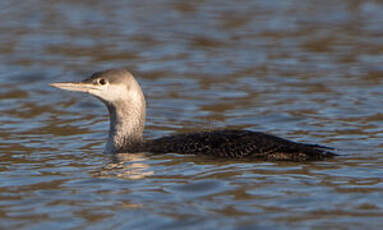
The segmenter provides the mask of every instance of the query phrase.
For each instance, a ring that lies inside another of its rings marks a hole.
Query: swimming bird
[[[299,143],[264,133],[247,130],[235,130],[231,129],[223,130],[205,131],[182,134],[177,134],[149,140],[144,140],[143,135],[146,112],[146,101],[142,90],[135,78],[126,68],[118,68],[95,73],[86,79],[80,82],[52,83],[51,86],[66,90],[82,92],[90,94],[101,100],[106,106],[109,112],[110,124],[108,138],[105,149],[105,153],[120,153],[127,152],[132,153],[139,152],[191,154],[240,159],[245,158],[261,160],[280,161],[300,161],[323,160],[337,155],[329,150],[333,149],[322,145]]]

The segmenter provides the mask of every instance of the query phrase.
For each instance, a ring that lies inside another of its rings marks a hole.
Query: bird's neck
[[[143,134],[145,119],[145,101],[142,101],[133,105],[129,104],[125,101],[122,101],[117,103],[111,104],[107,104],[109,112],[110,120],[110,127],[109,132],[108,141],[105,148],[105,153],[128,152],[138,151],[136,149],[143,141]]]

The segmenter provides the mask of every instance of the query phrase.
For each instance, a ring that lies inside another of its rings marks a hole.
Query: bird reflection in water
[[[110,162],[99,171],[97,176],[104,177],[116,177],[130,179],[134,180],[137,179],[142,179],[146,177],[154,174],[154,171],[150,170],[150,166],[144,162],[149,159],[142,153],[120,153],[111,156],[112,158]]]

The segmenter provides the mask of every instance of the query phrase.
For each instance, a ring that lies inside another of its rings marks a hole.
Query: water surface
[[[383,227],[383,147],[382,143],[383,53],[383,5],[378,1],[247,1],[205,1],[183,2],[167,0],[155,1],[42,1],[17,1],[3,0],[0,4],[0,171],[0,229],[206,229],[324,229],[379,229]],[[306,163],[233,161],[178,155],[122,154],[111,156],[102,154],[108,126],[107,112],[103,105],[90,96],[60,91],[49,87],[48,83],[83,79],[95,71],[122,66],[130,68],[143,88],[148,102],[148,112],[145,137],[153,138],[172,133],[227,127],[262,131],[298,141],[334,146],[342,156],[330,161]]]

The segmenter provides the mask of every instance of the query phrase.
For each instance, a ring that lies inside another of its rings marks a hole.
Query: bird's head
[[[106,104],[108,105],[119,104],[122,100],[126,103],[137,103],[144,100],[143,94],[141,89],[139,85],[131,73],[125,68],[119,69],[111,69],[104,71],[95,73],[88,78],[80,82],[52,83],[51,86],[62,89],[71,91],[84,92],[92,95],[98,98]]]

